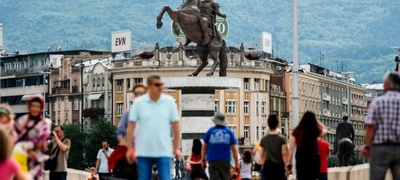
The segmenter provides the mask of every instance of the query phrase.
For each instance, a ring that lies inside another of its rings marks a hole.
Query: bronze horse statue
[[[191,74],[188,76],[197,76],[208,64],[208,55],[213,59],[214,63],[210,70],[207,74],[207,76],[213,76],[214,72],[219,64],[219,76],[222,77],[226,76],[226,72],[228,64],[227,56],[226,51],[226,42],[221,37],[214,24],[208,27],[209,32],[210,31],[216,32],[210,37],[206,37],[205,34],[207,34],[203,29],[201,22],[200,24],[201,18],[200,7],[202,2],[199,0],[184,0],[181,6],[174,11],[168,6],[164,6],[157,17],[157,28],[160,29],[163,25],[161,19],[166,11],[170,17],[173,21],[173,30],[178,36],[180,33],[178,26],[179,25],[186,36],[187,39],[193,42],[197,43],[196,49],[202,62],[200,66]],[[208,2],[213,2],[208,0],[204,0]],[[186,45],[189,43],[187,41]]]

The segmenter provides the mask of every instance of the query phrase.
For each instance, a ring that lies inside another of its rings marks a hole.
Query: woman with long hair
[[[323,136],[327,132],[327,128],[318,120],[313,112],[307,111],[303,116],[299,124],[293,131],[290,137],[290,141],[289,162],[291,162],[293,157],[294,150],[297,146],[297,148],[295,156],[296,160],[297,179],[302,180],[315,180],[319,178],[320,162],[320,157],[318,147],[318,137]],[[290,171],[292,167],[289,163],[286,168]]]
[[[184,162],[191,165],[191,178],[192,180],[197,179],[208,179],[201,165],[202,165],[201,154],[202,147],[202,143],[200,139],[194,139],[192,149],[187,160]]]
[[[252,168],[253,160],[252,155],[250,151],[245,151],[243,155],[243,159],[239,162],[240,174],[241,179],[244,180],[251,180],[252,178],[251,174],[252,170]]]

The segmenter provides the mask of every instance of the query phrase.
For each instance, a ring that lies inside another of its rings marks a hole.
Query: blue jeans
[[[170,176],[171,168],[170,170],[171,162],[171,158],[169,157],[149,158],[151,157],[138,157],[137,160],[137,164],[138,170],[139,180],[151,180],[152,178],[153,165],[155,164],[157,168],[159,180],[171,180],[171,174]]]
[[[388,169],[391,169],[392,174],[392,178],[396,180],[400,179],[400,147],[398,146],[373,146],[371,150],[370,171],[370,180],[380,180],[385,179],[386,173]]]

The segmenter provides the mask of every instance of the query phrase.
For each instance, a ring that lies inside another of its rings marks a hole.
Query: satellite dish
[[[62,51],[62,46],[58,46],[57,49],[58,51]]]
[[[51,46],[48,46],[47,51],[50,52],[51,50]]]

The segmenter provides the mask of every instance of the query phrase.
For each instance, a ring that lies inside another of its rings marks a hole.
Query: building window
[[[219,112],[219,102],[217,101],[215,101],[215,113]]]
[[[109,111],[111,110],[111,101],[112,97],[111,99],[111,93],[109,93],[108,96],[108,102],[107,106]]]
[[[256,114],[258,117],[259,113],[259,102],[257,100],[256,105]]]
[[[104,76],[101,81],[102,87],[104,87],[105,80]]]
[[[262,90],[267,90],[268,81],[267,80],[263,80],[262,83],[262,88],[261,86]]]
[[[123,80],[121,79],[119,80],[117,80],[117,91],[122,91],[123,89]]]
[[[250,89],[249,86],[249,78],[244,78],[244,90],[249,90]]]
[[[130,79],[126,79],[127,85],[127,89],[129,90],[131,86],[130,85]]]
[[[55,111],[56,111],[56,101],[55,100],[53,101],[52,110]]]
[[[266,126],[262,126],[261,129],[261,135],[263,138],[266,134],[266,128],[267,130]]]
[[[256,78],[254,80],[254,90],[259,90],[260,79]]]
[[[68,100],[67,96],[64,100],[65,106],[65,110],[68,110]]]
[[[257,126],[256,129],[256,139],[259,140],[259,126]]]
[[[96,87],[96,80],[97,79],[93,78],[92,83],[93,83],[93,87]]]
[[[134,83],[137,84],[143,84],[143,78],[134,78]]]
[[[248,126],[244,126],[244,138],[246,139],[250,139],[250,127]]]
[[[121,103],[117,103],[117,115],[122,115],[123,111],[123,104]]]
[[[78,98],[74,98],[74,103],[73,108],[74,106],[73,110],[79,110],[79,99]]]
[[[228,126],[228,128],[232,131],[235,136],[236,134],[236,128],[237,130],[236,126]]]
[[[266,114],[266,102],[264,101],[262,102],[261,103],[261,114],[264,115]]]
[[[244,107],[243,105],[244,109],[244,114],[249,114],[249,102],[244,102]]]
[[[236,101],[226,101],[226,113],[231,114],[237,113],[236,112]]]
[[[101,79],[99,77],[97,80],[97,87],[100,87],[100,83]]]

